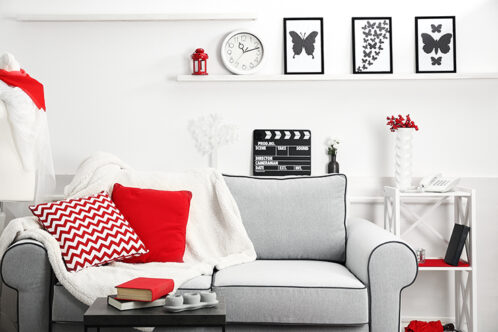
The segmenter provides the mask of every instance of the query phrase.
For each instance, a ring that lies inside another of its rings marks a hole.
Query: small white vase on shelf
[[[412,181],[412,148],[413,128],[398,128],[396,131],[395,156],[395,181],[397,188],[401,190],[401,191],[410,189]]]

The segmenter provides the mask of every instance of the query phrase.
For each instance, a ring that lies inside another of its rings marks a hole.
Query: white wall
[[[498,80],[432,81],[385,81],[229,83],[192,84],[175,82],[176,74],[188,74],[190,69],[189,56],[196,47],[204,47],[210,56],[208,67],[211,74],[227,73],[219,59],[219,45],[226,33],[241,28],[255,30],[264,40],[269,60],[261,73],[274,74],[283,73],[282,17],[324,16],[325,73],[349,73],[351,65],[351,16],[393,16],[394,73],[414,73],[414,15],[457,15],[457,70],[462,73],[498,72],[498,45],[495,41],[498,28],[498,2],[493,0],[392,1],[269,1],[255,0],[250,3],[224,0],[168,1],[157,0],[144,2],[128,0],[52,1],[3,0],[0,4],[0,12],[7,16],[18,13],[99,12],[173,12],[259,11],[257,21],[181,22],[19,22],[6,18],[0,19],[0,49],[14,53],[30,73],[44,83],[57,174],[71,174],[82,159],[95,150],[111,151],[138,169],[176,170],[207,165],[207,159],[198,154],[186,129],[188,119],[216,111],[238,126],[240,141],[221,150],[219,162],[221,170],[231,173],[249,174],[252,130],[256,128],[308,128],[312,130],[313,150],[313,174],[323,174],[327,160],[323,143],[327,136],[338,137],[343,143],[339,152],[341,170],[358,181],[388,176],[393,173],[393,136],[384,124],[386,114],[410,113],[422,128],[415,136],[415,174],[420,175],[437,170],[449,175],[468,177],[468,184],[479,188],[480,233],[479,237],[480,265],[485,273],[479,276],[479,321],[482,330],[493,330],[498,300],[498,291],[494,284],[498,269],[486,265],[495,264],[498,254],[494,239],[498,233],[496,203],[493,192],[498,174],[498,154],[494,153],[494,143],[498,141],[498,93]],[[444,294],[425,308],[419,294],[429,293],[409,291],[414,298],[408,315],[444,316],[452,313]],[[379,220],[382,211],[377,207],[357,207],[357,213]],[[429,289],[435,284],[424,275],[422,284],[417,284],[415,290]],[[357,195],[365,194],[358,188]]]

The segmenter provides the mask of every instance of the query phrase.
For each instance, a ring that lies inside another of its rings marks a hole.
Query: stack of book
[[[161,306],[165,305],[165,296],[174,290],[174,281],[171,279],[149,278],[137,278],[116,286],[117,294],[108,296],[108,304],[119,310],[125,310],[147,308]]]

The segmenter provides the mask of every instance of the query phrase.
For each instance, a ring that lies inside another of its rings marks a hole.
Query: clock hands
[[[252,49],[248,49],[248,47],[245,47],[240,41],[238,47],[238,48],[242,50],[243,53],[245,53],[259,49],[261,47],[256,47]]]
[[[247,50],[247,48],[245,52],[245,53],[259,49],[261,47],[255,47],[255,48]]]
[[[236,62],[246,53],[246,49],[244,45],[245,44],[243,44],[240,42],[239,41],[238,48],[242,50],[242,54],[237,58]]]
[[[244,53],[248,50],[247,49],[240,41],[238,47],[238,48],[242,50],[243,54]]]
[[[259,49],[259,47],[256,47],[252,49],[248,49],[248,47],[246,47],[240,42],[239,41],[238,48],[241,49],[242,53],[237,59],[236,61],[237,61],[246,53]]]

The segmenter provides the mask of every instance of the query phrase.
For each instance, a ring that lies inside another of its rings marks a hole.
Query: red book
[[[142,278],[136,278],[122,284],[116,286],[117,292],[117,299],[122,300],[130,300],[148,302],[154,301],[159,298],[173,291],[174,287],[174,282],[172,279],[148,278],[140,277]]]

